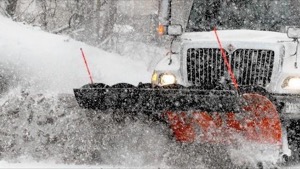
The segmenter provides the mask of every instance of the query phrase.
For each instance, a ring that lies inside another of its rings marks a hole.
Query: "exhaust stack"
[[[166,35],[167,33],[168,26],[171,25],[171,10],[172,0],[161,0],[160,4],[159,15],[159,22],[158,31],[159,35]]]

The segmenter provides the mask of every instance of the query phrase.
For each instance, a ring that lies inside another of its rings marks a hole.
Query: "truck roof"
[[[276,43],[279,41],[287,41],[292,40],[288,38],[286,33],[273,32],[269,31],[246,30],[219,30],[218,33],[219,36],[221,41],[257,41],[262,42],[260,41],[272,42]],[[208,31],[210,32],[187,32],[182,35],[182,39],[184,40],[201,41],[215,41],[216,39],[215,35],[213,31]]]

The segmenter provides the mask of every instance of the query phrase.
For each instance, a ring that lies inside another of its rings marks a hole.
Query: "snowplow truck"
[[[280,151],[279,155],[285,160],[289,157],[297,157],[299,153],[300,128],[298,123],[300,116],[300,72],[298,60],[299,56],[298,52],[300,33],[300,28],[294,27],[288,27],[286,33],[250,30],[219,30],[215,28],[210,31],[200,32],[187,32],[185,27],[193,17],[193,12],[197,10],[196,0],[184,5],[185,11],[189,11],[187,17],[189,21],[179,24],[173,24],[171,14],[172,4],[171,0],[162,0],[160,6],[160,24],[158,28],[159,34],[169,37],[170,41],[170,53],[156,64],[150,83],[140,83],[137,87],[131,84],[121,83],[110,86],[102,83],[87,84],[80,88],[74,90],[76,100],[81,107],[89,109],[106,110],[119,110],[125,112],[143,112],[167,122],[175,139],[180,142],[187,143],[196,142],[218,144],[233,144],[241,139],[249,142],[275,146]]]

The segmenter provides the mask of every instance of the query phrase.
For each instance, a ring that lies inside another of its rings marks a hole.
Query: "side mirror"
[[[183,32],[182,26],[178,24],[179,25],[169,25],[168,28],[168,35],[177,36],[181,35]]]
[[[298,27],[288,27],[287,30],[287,36],[290,38],[295,39],[299,39],[300,37],[300,28]]]
[[[293,39],[294,40],[292,41],[297,43],[296,50],[296,52],[290,56],[295,56],[296,60],[294,64],[295,68],[298,69],[298,60],[297,62],[298,54],[298,49],[300,45],[300,40],[299,42],[300,34],[300,27],[288,27],[287,30],[287,35],[288,37]]]

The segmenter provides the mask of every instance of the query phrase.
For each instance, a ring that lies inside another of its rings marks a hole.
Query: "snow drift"
[[[27,26],[20,23],[16,23],[0,15],[0,46],[1,50],[0,59],[0,66],[6,68],[9,72],[13,73],[13,79],[18,79],[17,83],[33,92],[40,92],[71,93],[73,88],[80,87],[89,82],[88,76],[81,56],[80,47],[85,51],[90,68],[95,82],[102,82],[108,84],[113,84],[123,82],[130,83],[136,85],[140,82],[148,82],[152,73],[147,71],[147,65],[141,61],[134,61],[128,58],[122,57],[116,54],[106,52],[94,47],[92,47],[64,36],[60,36],[47,33],[36,27]],[[6,75],[1,68],[0,77]],[[7,79],[11,80],[10,75]]]
[[[90,81],[80,53],[80,47],[84,50],[95,82],[102,82],[110,85],[123,82],[130,83],[136,85],[140,82],[146,83],[150,81],[152,72],[149,71],[148,59],[143,60],[134,55],[132,60],[128,57],[129,51],[124,52],[127,57],[104,51],[87,45],[64,36],[60,36],[47,33],[38,28],[14,22],[0,15],[0,46],[1,50],[0,61],[0,160],[16,163],[27,161],[53,161],[50,163],[79,164],[96,164],[114,166],[147,166],[164,167],[168,164],[175,164],[179,163],[188,164],[190,156],[182,152],[176,143],[168,137],[169,129],[155,123],[150,124],[146,121],[138,121],[125,118],[120,124],[112,120],[111,111],[106,113],[81,109],[77,104],[73,95],[73,88],[78,88]],[[202,166],[200,157],[194,153],[194,164]],[[8,163],[2,161],[0,164],[9,167]],[[89,123],[92,118],[95,123]],[[144,44],[143,49],[147,48]],[[40,166],[35,163],[31,164]]]
[[[57,162],[82,164],[91,163],[130,165],[145,165],[152,163],[162,164],[162,146],[166,139],[152,129],[139,122],[116,124],[112,122],[109,114],[98,117],[100,122],[94,125],[89,123],[87,114],[98,114],[99,112],[80,109],[74,99],[71,89],[80,87],[90,81],[81,56],[80,48],[84,49],[95,82],[100,82],[108,84],[112,84],[124,82],[136,85],[140,82],[149,82],[152,73],[148,71],[145,62],[130,59],[92,47],[64,36],[60,36],[47,33],[37,28],[14,22],[0,15],[0,46],[1,50],[0,59],[0,148],[0,158],[10,161],[16,161],[24,156],[38,160],[52,159]],[[161,141],[158,145],[157,140]]]

